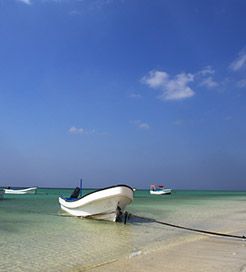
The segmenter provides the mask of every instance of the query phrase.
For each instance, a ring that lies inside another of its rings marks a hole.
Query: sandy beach
[[[183,243],[183,244],[174,246],[167,249],[141,255],[137,255],[131,258],[127,258],[119,260],[106,264],[85,270],[76,270],[79,271],[102,272],[111,272],[115,271],[120,272],[126,271],[130,272],[137,271],[162,271],[175,272],[184,271],[225,272],[246,272],[246,240],[211,236],[204,236],[204,237],[195,241]],[[245,231],[234,232],[233,234],[242,236],[245,235]]]

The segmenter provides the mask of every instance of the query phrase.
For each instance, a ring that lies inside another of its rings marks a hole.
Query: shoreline
[[[218,237],[207,235],[208,236],[191,241],[186,241],[183,243],[179,244],[163,249],[151,252],[139,254],[133,254],[131,257],[120,259],[93,267],[73,270],[73,272],[80,272],[84,271],[93,272],[113,272],[117,270],[117,272],[122,272],[127,270],[129,272],[141,271],[145,272],[149,271],[154,272],[161,271],[174,272],[195,271],[218,272],[246,272],[246,239],[241,239]],[[245,235],[245,231],[237,231],[230,234],[233,234],[242,236]]]

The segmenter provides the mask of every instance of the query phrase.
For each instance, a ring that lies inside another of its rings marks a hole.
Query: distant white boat
[[[6,195],[7,194],[22,194],[20,195],[27,194],[36,194],[37,190],[37,187],[29,187],[31,188],[21,189],[4,189]]]
[[[161,195],[167,194],[171,194],[172,189],[164,189],[164,186],[160,185],[151,185],[150,188],[150,194]]]
[[[0,190],[0,198],[1,200],[4,196],[5,192],[4,190]]]
[[[133,189],[126,185],[118,185],[110,187],[100,189],[81,197],[77,199],[79,192],[79,187],[77,187],[73,193],[70,198],[59,197],[59,202],[61,206],[61,209],[74,216],[91,218],[95,219],[106,220],[114,222],[121,214],[124,211],[125,207],[133,201]]]

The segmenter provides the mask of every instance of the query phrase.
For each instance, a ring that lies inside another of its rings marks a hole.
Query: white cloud
[[[149,74],[149,76],[144,76],[141,80],[141,82],[146,84],[150,86],[149,87],[153,88],[157,88],[161,87],[165,84],[169,77],[167,73],[166,72],[154,71],[150,71]]]
[[[208,88],[212,88],[218,86],[218,83],[214,81],[212,77],[209,77],[205,79],[200,83],[200,86],[207,86]]]
[[[196,81],[197,81],[200,87],[201,86],[206,86],[208,88],[213,88],[219,85],[213,78],[211,75],[215,73],[215,69],[214,71],[211,66],[206,66],[205,68],[197,73],[196,72],[195,78],[196,76]],[[201,82],[199,84],[198,80],[199,81]]]
[[[140,123],[138,126],[138,128],[143,129],[150,129],[150,126],[146,123]]]
[[[78,128],[74,126],[72,127],[68,130],[70,133],[77,134],[91,134],[95,133],[95,130],[86,130],[82,128]]]
[[[161,89],[163,93],[158,97],[159,99],[166,100],[177,100],[187,98],[192,96],[196,93],[186,84],[193,81],[194,79],[194,75],[190,73],[188,74],[182,73],[178,74],[173,78],[175,79],[170,79],[168,74],[166,72],[156,71],[150,71],[148,76],[144,76],[141,80],[142,83],[146,84],[151,88],[156,88]]]
[[[78,10],[71,10],[69,13],[69,15],[78,15],[82,13]]]
[[[206,66],[205,68],[197,73],[199,75],[206,76],[208,74],[213,74],[216,72],[210,67],[212,66]]]
[[[244,68],[246,68],[246,50],[245,48],[243,49],[239,52],[239,54],[238,58],[237,58],[233,61],[229,67],[231,70],[236,71],[240,70]]]
[[[185,122],[185,120],[179,119],[180,120],[175,120],[174,124],[177,125],[183,125]]]
[[[22,3],[30,5],[31,4],[31,0],[17,0],[18,2],[22,2]]]
[[[79,134],[83,134],[84,130],[83,128],[77,128],[74,126],[70,128],[69,131],[70,133]]]
[[[137,98],[142,98],[142,95],[134,93],[132,93],[131,95],[130,93],[130,98],[134,98],[139,99]]]
[[[244,80],[239,81],[237,85],[239,86],[237,87],[244,88],[246,87],[246,79],[242,79]]]
[[[84,2],[89,4],[89,6],[91,9],[96,8],[101,8],[106,5],[111,5],[116,1],[114,0],[87,0],[89,1],[81,0],[76,0],[79,2]],[[72,0],[40,0],[40,2],[48,2],[50,1],[58,3],[69,2]],[[16,0],[17,2],[21,2],[30,5],[32,0]],[[76,13],[78,12],[76,11],[71,11],[73,12],[69,12],[69,14],[77,14],[81,12]],[[125,0],[123,0],[119,1],[123,4],[124,4]]]
[[[151,128],[150,127],[147,123],[145,123],[140,120],[131,120],[130,123],[135,124],[139,129],[143,129],[147,130]]]

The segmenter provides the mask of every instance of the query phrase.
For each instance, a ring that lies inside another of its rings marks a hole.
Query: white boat
[[[150,188],[150,194],[161,195],[167,194],[171,194],[172,189],[164,189],[164,186],[160,185],[151,185]]]
[[[20,195],[27,194],[36,194],[37,190],[37,187],[29,187],[31,188],[21,189],[13,189],[7,188],[9,189],[4,189],[6,195],[7,194],[22,194]]]
[[[5,192],[4,190],[0,190],[0,198],[1,200],[4,196]]]
[[[74,199],[72,194],[70,198],[59,197],[59,202],[61,206],[61,209],[65,211],[73,216],[93,218],[94,219],[106,220],[110,221],[115,222],[120,215],[124,211],[125,207],[133,201],[133,189],[126,185],[118,185],[114,186],[101,189],[97,190],[84,196],[78,198],[78,193],[79,187],[77,187],[77,197],[76,194]]]

